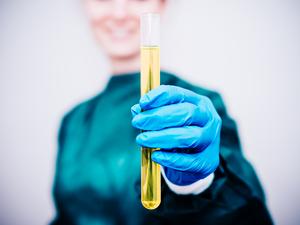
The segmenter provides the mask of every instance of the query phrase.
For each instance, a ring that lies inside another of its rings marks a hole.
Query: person
[[[243,155],[235,122],[228,114],[221,97],[218,93],[189,83],[168,72],[161,71],[161,85],[140,98],[139,67],[139,18],[141,13],[148,12],[164,14],[168,0],[84,0],[83,3],[95,38],[109,59],[112,75],[105,88],[100,94],[76,106],[63,117],[58,139],[59,143],[53,192],[56,209],[56,215],[51,224],[55,225],[66,224],[127,224],[131,225],[144,224],[273,224],[266,205],[263,190],[252,167]],[[143,207],[140,201],[140,146],[161,148],[152,154],[152,160],[161,165],[162,179],[161,189],[162,199],[160,206],[153,210],[148,210]],[[141,134],[139,130],[146,131]]]

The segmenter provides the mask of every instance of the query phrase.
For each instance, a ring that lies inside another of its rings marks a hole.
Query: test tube
[[[160,34],[160,18],[159,14],[151,13],[146,13],[141,16],[140,25],[141,23],[141,75],[140,79],[141,95],[147,94],[147,92],[160,85],[160,50],[159,46]],[[156,208],[160,205],[161,199],[161,182],[160,165],[152,161],[151,156],[152,152],[159,149],[157,148],[150,148],[142,147],[141,152],[141,201],[143,206],[147,209],[151,210]]]

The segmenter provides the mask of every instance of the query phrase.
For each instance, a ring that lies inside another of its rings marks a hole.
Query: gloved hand
[[[215,171],[219,163],[219,147],[220,141],[221,119],[217,113],[212,103],[207,97],[199,95],[191,91],[176,86],[162,85],[142,96],[138,104],[132,106],[131,110],[133,117],[132,124],[135,128],[145,131],[136,137],[136,142],[141,146],[153,148],[162,148],[152,153],[152,160],[158,163],[164,167],[166,177],[173,183],[177,185],[188,185],[206,177]]]

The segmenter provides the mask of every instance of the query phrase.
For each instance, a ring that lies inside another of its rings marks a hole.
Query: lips
[[[120,40],[127,39],[131,34],[131,32],[127,30],[121,29],[117,29],[110,31],[110,34],[113,39]]]

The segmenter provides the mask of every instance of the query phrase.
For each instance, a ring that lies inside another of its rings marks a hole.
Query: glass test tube
[[[159,33],[160,25],[160,18],[159,14],[150,13],[146,13],[141,16],[141,81],[141,95],[145,94],[152,89],[160,85],[160,54],[159,41],[160,31]],[[158,148],[148,148],[142,147],[141,154],[141,201],[143,206],[148,209],[153,209],[157,208],[160,204],[161,200],[161,182],[160,165],[156,163],[151,160],[151,155],[153,151],[158,150]]]

